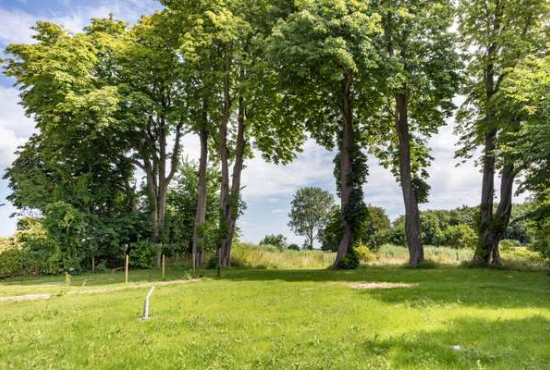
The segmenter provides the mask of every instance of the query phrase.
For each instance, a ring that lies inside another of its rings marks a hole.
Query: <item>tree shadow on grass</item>
[[[121,284],[125,282],[124,271],[110,271],[106,272],[75,274],[71,276],[71,285],[76,286],[99,286],[117,284]],[[8,287],[21,286],[60,286],[65,285],[65,277],[62,273],[58,275],[32,276],[7,278],[0,281],[0,287],[4,286]],[[150,269],[131,269],[129,272],[129,283],[139,283],[163,281],[160,268],[152,268]],[[189,278],[189,269],[169,266],[166,270],[166,275],[164,280],[180,280]]]
[[[406,334],[398,337],[380,338],[375,335],[369,337],[359,346],[359,350],[366,351],[365,355],[383,356],[392,364],[391,368],[424,369],[550,369],[550,320],[540,316],[532,316],[527,318],[499,320],[484,320],[476,318],[462,318],[450,321],[444,329],[435,331],[425,331],[414,334]]]
[[[454,268],[448,267],[443,268],[414,270],[400,267],[370,267],[352,271],[312,270],[228,270],[222,273],[222,279],[236,281],[266,281],[275,280],[289,282],[351,282],[360,281],[406,283],[418,283],[418,285],[410,288],[364,290],[356,289],[356,294],[365,295],[389,303],[404,304],[414,307],[423,307],[454,304],[478,307],[503,308],[526,308],[531,307],[550,308],[550,278],[542,273],[479,269]]]

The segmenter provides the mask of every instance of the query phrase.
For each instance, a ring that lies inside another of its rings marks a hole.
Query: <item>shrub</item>
[[[504,251],[514,249],[512,248],[516,248],[521,247],[521,243],[517,240],[513,239],[505,239],[500,241],[499,246],[500,250]]]
[[[281,234],[276,234],[278,235],[272,234],[274,235],[267,235],[261,240],[259,244],[262,245],[270,245],[278,247],[280,249],[284,248],[287,244],[287,240],[285,236]]]
[[[147,268],[151,267],[156,256],[158,251],[158,245],[147,241],[142,241],[134,243],[131,247],[129,255],[130,257],[130,266],[138,268]]]
[[[477,241],[477,234],[470,226],[463,224],[462,224],[448,226],[443,233],[444,244],[452,247],[457,249],[464,248],[470,248],[474,249]]]
[[[364,263],[376,260],[376,254],[372,251],[366,246],[362,244],[361,244],[353,249],[358,258],[360,262],[364,262]]]
[[[288,247],[289,250],[293,250],[298,251],[300,250],[300,247],[296,244],[292,243],[294,244],[290,244]]]
[[[357,255],[353,249],[351,249],[351,251],[346,254],[342,260],[338,263],[337,267],[340,269],[356,269],[359,265],[360,264]]]
[[[16,248],[9,249],[4,249],[4,251],[0,253],[0,276],[10,276],[22,274],[24,270],[25,266],[25,252],[20,249]]]

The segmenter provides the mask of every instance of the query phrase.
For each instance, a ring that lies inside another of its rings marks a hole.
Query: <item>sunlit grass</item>
[[[541,272],[530,272],[443,267],[425,270],[413,270],[400,267],[379,267],[369,266],[356,271],[241,269],[224,270],[220,279],[215,278],[215,271],[202,271],[202,281],[178,285],[158,286],[151,301],[152,318],[144,323],[140,318],[143,300],[148,288],[138,287],[98,294],[66,295],[45,300],[0,303],[0,369],[337,369],[546,369],[550,363],[550,277]],[[55,292],[63,286],[63,276],[0,282],[0,295],[28,293],[44,290]],[[70,289],[86,290],[123,285],[123,273],[74,276]],[[417,287],[386,290],[356,290],[347,285],[349,281],[415,282]],[[132,282],[160,280],[160,270],[130,271]],[[181,279],[188,273],[187,269],[168,267],[168,279]]]

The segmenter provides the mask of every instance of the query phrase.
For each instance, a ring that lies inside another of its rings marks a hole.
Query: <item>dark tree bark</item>
[[[176,125],[175,139],[171,155],[167,151],[167,138],[169,134],[165,121],[161,118],[157,124],[151,122],[150,126],[145,135],[145,145],[141,145],[136,148],[141,159],[137,160],[133,162],[145,172],[148,193],[151,208],[150,213],[150,220],[153,227],[151,236],[151,240],[156,243],[161,242],[161,235],[165,219],[166,211],[166,203],[168,187],[174,177],[177,170],[178,160],[181,149],[182,124]],[[156,135],[152,131],[157,131]]]
[[[341,84],[342,102],[342,140],[340,158],[340,185],[341,207],[343,226],[343,235],[338,247],[337,255],[334,264],[335,268],[339,264],[349,251],[353,243],[353,227],[350,223],[345,214],[348,208],[351,195],[353,188],[351,183],[352,167],[352,163],[351,152],[354,144],[353,118],[351,100],[351,91],[352,75],[347,72]]]
[[[492,249],[494,244],[492,228],[493,216],[494,190],[495,160],[494,154],[495,146],[495,140],[497,132],[494,127],[494,114],[491,106],[491,102],[495,92],[495,76],[493,64],[489,63],[485,71],[485,85],[486,113],[485,122],[488,127],[488,131],[485,135],[483,162],[483,173],[481,199],[479,215],[478,244],[474,256],[473,263],[479,265],[486,266],[490,264]],[[496,45],[494,44],[488,48],[488,58],[490,59],[496,51]]]
[[[418,206],[418,201],[413,187],[411,165],[410,142],[410,138],[408,122],[408,103],[406,95],[402,93],[395,94],[396,104],[396,114],[395,125],[399,143],[398,154],[399,152],[399,164],[400,180],[405,207],[405,231],[408,249],[409,249],[409,266],[416,267],[424,263],[424,251],[421,238],[421,229],[420,216]]]
[[[493,218],[492,227],[492,239],[491,258],[490,263],[493,265],[499,265],[501,262],[499,250],[499,244],[504,234],[509,223],[512,209],[513,186],[516,174],[515,169],[513,164],[507,164],[503,167],[501,175],[500,198],[499,204]]]
[[[497,78],[493,61],[498,52],[499,46],[495,41],[487,47],[486,59],[488,62],[484,71],[485,101],[485,129],[483,163],[483,172],[481,201],[479,214],[478,244],[474,254],[473,263],[482,266],[488,266],[491,261],[493,253],[492,252],[495,241],[493,230],[494,179],[495,173],[495,140],[497,135],[497,131],[494,120],[495,118],[494,110],[492,106],[492,101],[503,75]],[[500,32],[500,19],[502,12],[499,2],[496,7],[493,28],[495,34]]]
[[[200,142],[201,148],[199,164],[199,177],[197,194],[197,205],[194,228],[192,250],[193,261],[192,262],[194,267],[198,266],[202,266],[203,258],[204,239],[203,230],[206,220],[206,207],[207,185],[206,175],[207,171],[208,151],[208,138],[209,134],[206,125],[207,121],[206,110],[203,111],[203,122],[199,132]]]
[[[237,132],[235,158],[232,175],[231,188],[229,188],[229,167],[227,161],[227,154],[222,161],[222,187],[220,199],[220,209],[225,232],[220,239],[220,246],[219,255],[221,267],[230,267],[231,263],[230,258],[233,238],[235,233],[236,223],[239,210],[238,210],[241,186],[241,177],[244,161],[244,157],[246,146],[246,140],[245,136],[246,126],[246,111],[244,99],[240,96],[239,101],[237,124]],[[227,162],[223,164],[224,159]],[[224,172],[225,174],[225,182],[224,179]]]

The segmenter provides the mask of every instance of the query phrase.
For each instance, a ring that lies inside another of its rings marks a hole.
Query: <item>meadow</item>
[[[306,252],[309,268],[263,268],[237,267],[223,271],[219,278],[214,270],[200,270],[198,279],[190,280],[189,269],[169,265],[165,280],[173,284],[160,283],[161,274],[158,269],[130,270],[130,282],[125,285],[123,271],[72,276],[69,281],[62,276],[11,278],[0,281],[0,369],[356,369],[550,369],[550,278],[546,272],[509,269],[475,269],[458,266],[433,264],[432,268],[415,270],[396,265],[374,263],[353,271],[334,271],[311,263],[312,256],[323,252]],[[355,289],[351,282],[407,283],[411,285],[389,289]],[[151,284],[157,284],[151,300],[151,319],[141,320],[143,300]],[[49,299],[14,301],[13,296],[48,293]],[[268,258],[271,252],[264,252],[264,267],[274,262]],[[326,253],[324,262],[332,256]]]

